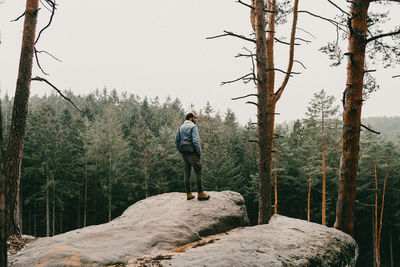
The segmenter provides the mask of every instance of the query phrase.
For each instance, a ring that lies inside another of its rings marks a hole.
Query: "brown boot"
[[[190,200],[196,197],[195,196],[194,194],[190,192],[191,193],[187,193],[187,200]]]
[[[208,200],[210,197],[211,196],[207,194],[203,191],[202,191],[198,193],[198,200],[200,201],[204,200]]]

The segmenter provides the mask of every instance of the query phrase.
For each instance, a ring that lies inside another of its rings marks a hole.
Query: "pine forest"
[[[177,129],[184,119],[185,112],[179,99],[150,99],[103,89],[85,96],[66,94],[77,105],[84,108],[82,114],[57,94],[42,97],[34,96],[30,102],[21,178],[20,212],[23,233],[35,236],[50,236],[86,226],[107,222],[120,215],[127,207],[144,198],[167,192],[184,192],[182,160],[174,145],[174,138]],[[275,130],[276,134],[272,174],[273,202],[276,213],[322,224],[322,212],[326,213],[326,225],[333,226],[337,193],[341,125],[338,109],[334,99],[321,90],[311,99],[304,119],[278,125]],[[400,150],[398,139],[391,140],[364,130],[362,135],[355,216],[355,237],[360,247],[359,266],[368,266],[373,260],[375,247],[380,243],[382,263],[399,262],[398,253],[400,238],[400,200],[399,196]],[[206,189],[212,191],[232,190],[240,193],[244,196],[248,213],[252,224],[257,224],[258,204],[258,178],[256,132],[254,124],[240,125],[232,111],[228,110],[223,114],[215,111],[210,104],[196,111],[199,115],[198,125],[204,151],[202,158],[204,168],[203,177]],[[8,132],[13,100],[7,97],[2,100],[3,122],[6,136]],[[322,176],[326,176],[326,206],[322,210]],[[326,156],[323,170],[322,166],[322,153]],[[400,124],[398,119],[394,118],[392,124]]]

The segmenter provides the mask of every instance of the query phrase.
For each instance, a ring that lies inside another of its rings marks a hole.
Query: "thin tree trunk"
[[[367,14],[370,1],[358,0],[353,0],[351,6],[351,11],[352,19],[350,23],[348,50],[347,78],[346,87],[343,98],[344,102],[343,120],[342,147],[339,175],[339,180],[338,197],[336,209],[336,219],[334,227],[347,233],[353,236],[354,226],[354,211],[356,188],[356,183],[359,154],[359,148],[360,126],[362,102],[364,68],[365,64],[366,31],[367,29]]]
[[[26,5],[24,26],[21,51],[16,89],[15,93],[13,110],[10,131],[7,153],[7,159],[5,171],[6,177],[5,188],[6,192],[7,224],[9,235],[20,235],[20,229],[18,229],[15,218],[17,206],[17,197],[19,189],[21,164],[23,153],[23,149],[27,115],[32,69],[33,53],[35,38],[35,33],[39,0],[27,0]]]
[[[46,237],[49,237],[50,235],[50,214],[49,208],[50,210],[49,203],[49,184],[48,169],[48,165],[46,162],[45,176],[46,174]]]
[[[321,122],[322,134],[322,180],[322,225],[326,226],[326,165],[325,161],[326,145],[325,130],[324,119],[324,112],[322,109],[322,118]]]
[[[277,180],[277,152],[275,152],[275,163],[274,178],[275,180],[274,185],[275,201],[274,210],[274,214],[277,214],[278,200],[278,194],[277,189],[278,191]]]
[[[81,227],[80,222],[81,208],[80,203],[81,205],[80,200],[80,195],[81,197],[80,193],[78,196],[77,211],[77,228],[79,229]]]
[[[60,204],[61,202],[60,209],[60,214],[59,219],[60,219],[59,223],[60,221],[59,229],[59,233],[63,233],[63,220],[62,222],[63,218],[63,207],[62,196],[62,192],[60,192]]]
[[[5,180],[4,170],[3,157],[3,136],[2,119],[1,98],[0,100],[0,267],[7,267],[7,240],[8,236],[7,231],[7,218],[6,201]]]
[[[378,262],[377,266],[379,267],[380,265],[381,260],[380,253],[380,246],[381,234],[383,222],[383,217],[384,205],[386,186],[386,185],[388,177],[389,164],[386,169],[386,173],[384,181],[382,196],[381,203],[381,208],[380,219],[378,235],[377,240],[377,256]]]
[[[389,266],[393,267],[394,266],[393,255],[393,251],[392,236],[392,228],[390,224],[389,233],[389,242],[390,248],[389,246],[390,250],[390,259],[391,265]]]
[[[379,267],[379,259],[378,240],[378,191],[377,172],[377,165],[375,160],[374,165],[374,172],[375,190],[375,194],[374,213],[374,252],[375,266]]]
[[[110,150],[109,161],[110,166],[109,177],[109,186],[108,203],[108,220],[110,223],[112,216],[111,212],[112,198],[111,194],[112,192],[112,159],[111,152]]]
[[[97,159],[95,163],[96,169],[94,185],[94,205],[93,220],[93,224],[97,224],[97,191],[98,175],[98,164]]]
[[[56,196],[55,193],[55,186],[54,181],[52,186],[53,188],[53,192],[52,209],[52,236],[56,235],[55,234],[55,222],[56,214],[55,209],[56,211],[55,204],[56,206],[55,201]]]
[[[85,166],[84,183],[84,225],[82,226],[86,227],[87,223],[87,192],[88,168],[88,159],[86,151],[85,154]]]
[[[308,176],[308,189],[307,204],[307,220],[310,221],[310,203],[311,187],[311,176]]]
[[[34,201],[34,227],[33,231],[34,229],[34,234],[33,234],[36,238],[37,236],[37,207],[36,198]]]

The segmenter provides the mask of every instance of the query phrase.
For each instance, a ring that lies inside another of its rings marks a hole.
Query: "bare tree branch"
[[[287,72],[277,68],[272,68],[274,69],[267,69],[267,71],[278,71],[282,73],[290,75],[293,74],[302,74],[299,72]]]
[[[40,2],[48,11],[52,12],[51,8],[48,7],[45,3],[49,4],[46,2],[48,1],[44,2],[41,0],[40,1]]]
[[[243,2],[240,0],[236,1],[236,2],[241,4],[251,9],[254,9],[254,7],[248,4]]]
[[[368,43],[377,39],[379,39],[385,37],[392,36],[400,34],[400,30],[397,31],[388,33],[380,34],[376,36],[370,38],[365,41]]]
[[[60,62],[62,62],[62,61],[50,53],[44,50],[36,50],[36,52],[40,54],[40,53],[44,53],[48,55],[54,59]]]
[[[380,134],[380,132],[378,132],[369,128],[366,126],[362,124],[360,124],[360,126],[371,132],[372,132],[376,134]]]
[[[290,43],[283,41],[279,40],[278,38],[274,37],[274,40],[280,43],[285,44],[290,46]],[[294,43],[294,45],[299,45],[301,44]]]
[[[223,30],[225,34],[223,34],[219,35],[210,37],[206,37],[206,39],[213,39],[227,36],[231,36],[235,37],[248,41],[255,43],[256,41],[253,39],[248,38],[242,35],[235,34],[235,33]]]
[[[43,74],[48,75],[50,75],[44,71],[40,64],[38,56],[38,53],[35,47],[34,48],[34,52],[36,61],[39,68]]]
[[[22,18],[23,17],[24,17],[26,12],[24,12],[24,13],[15,19],[10,21],[11,22],[15,22]]]
[[[396,78],[400,77],[400,75],[396,75],[392,76],[392,78]]]
[[[350,15],[349,13],[345,11],[333,2],[331,0],[327,0],[328,2],[338,9],[343,13],[347,15],[347,16],[351,16]]]
[[[311,41],[301,38],[296,37],[295,40],[299,40],[304,42],[307,43],[311,43]]]
[[[303,63],[297,60],[293,60],[293,62],[295,62],[299,64],[305,69],[307,69]]]
[[[245,75],[233,80],[229,81],[221,82],[221,86],[225,85],[226,84],[232,83],[242,80],[247,80],[245,79],[249,76],[253,76],[253,73],[249,73]]]
[[[310,15],[321,19],[327,21],[339,29],[346,33],[347,33],[346,29],[345,31],[346,25],[343,24],[336,21],[332,19],[326,18],[322,16],[312,13],[308,11],[302,10],[298,11],[298,13],[305,13]],[[342,28],[343,27],[345,28]]]
[[[64,95],[62,93],[59,89],[47,80],[43,78],[36,76],[36,77],[31,79],[31,81],[38,81],[47,83],[49,85],[59,93],[62,97],[73,105],[78,111],[82,112],[82,110],[81,110],[68,98]]]
[[[42,32],[43,32],[51,25],[54,15],[56,7],[56,3],[55,0],[53,1],[46,0],[46,2],[50,4],[52,8],[51,12],[51,16],[50,16],[48,24],[43,28],[41,30],[38,35],[36,39],[35,43],[36,45],[39,40],[41,36]]]
[[[256,106],[258,106],[258,104],[252,101],[248,101],[244,104],[252,104]]]
[[[308,34],[315,39],[317,39],[312,33],[303,29],[303,28],[298,27],[295,29],[300,30]]]
[[[255,94],[248,94],[248,95],[232,98],[230,99],[233,100],[237,100],[253,96],[257,97],[259,95]]]
[[[366,74],[364,73],[376,72],[376,69],[372,70],[364,70],[364,72],[362,73]]]

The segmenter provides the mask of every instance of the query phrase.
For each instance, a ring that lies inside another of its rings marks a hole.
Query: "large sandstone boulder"
[[[227,235],[219,235],[213,241],[209,240],[206,244],[189,249],[182,253],[171,253],[163,256],[143,258],[136,260],[132,260],[130,266],[137,266],[142,262],[146,261],[150,264],[154,263],[161,266],[216,266],[220,267],[231,266],[309,266],[355,266],[358,253],[358,246],[354,239],[343,232],[314,223],[282,216],[274,215],[268,225],[241,228]],[[157,260],[164,257],[168,260]]]
[[[69,232],[52,237],[39,239],[30,243],[19,253],[10,257],[11,266],[43,267],[48,266],[100,266],[113,265],[126,263],[131,259],[184,245],[198,240],[202,237],[227,231],[233,228],[244,226],[249,224],[243,197],[237,193],[229,191],[210,192],[211,198],[207,201],[198,201],[194,199],[187,202],[185,193],[169,193],[156,196],[137,202],[126,210],[121,216],[106,224],[91,226]]]

